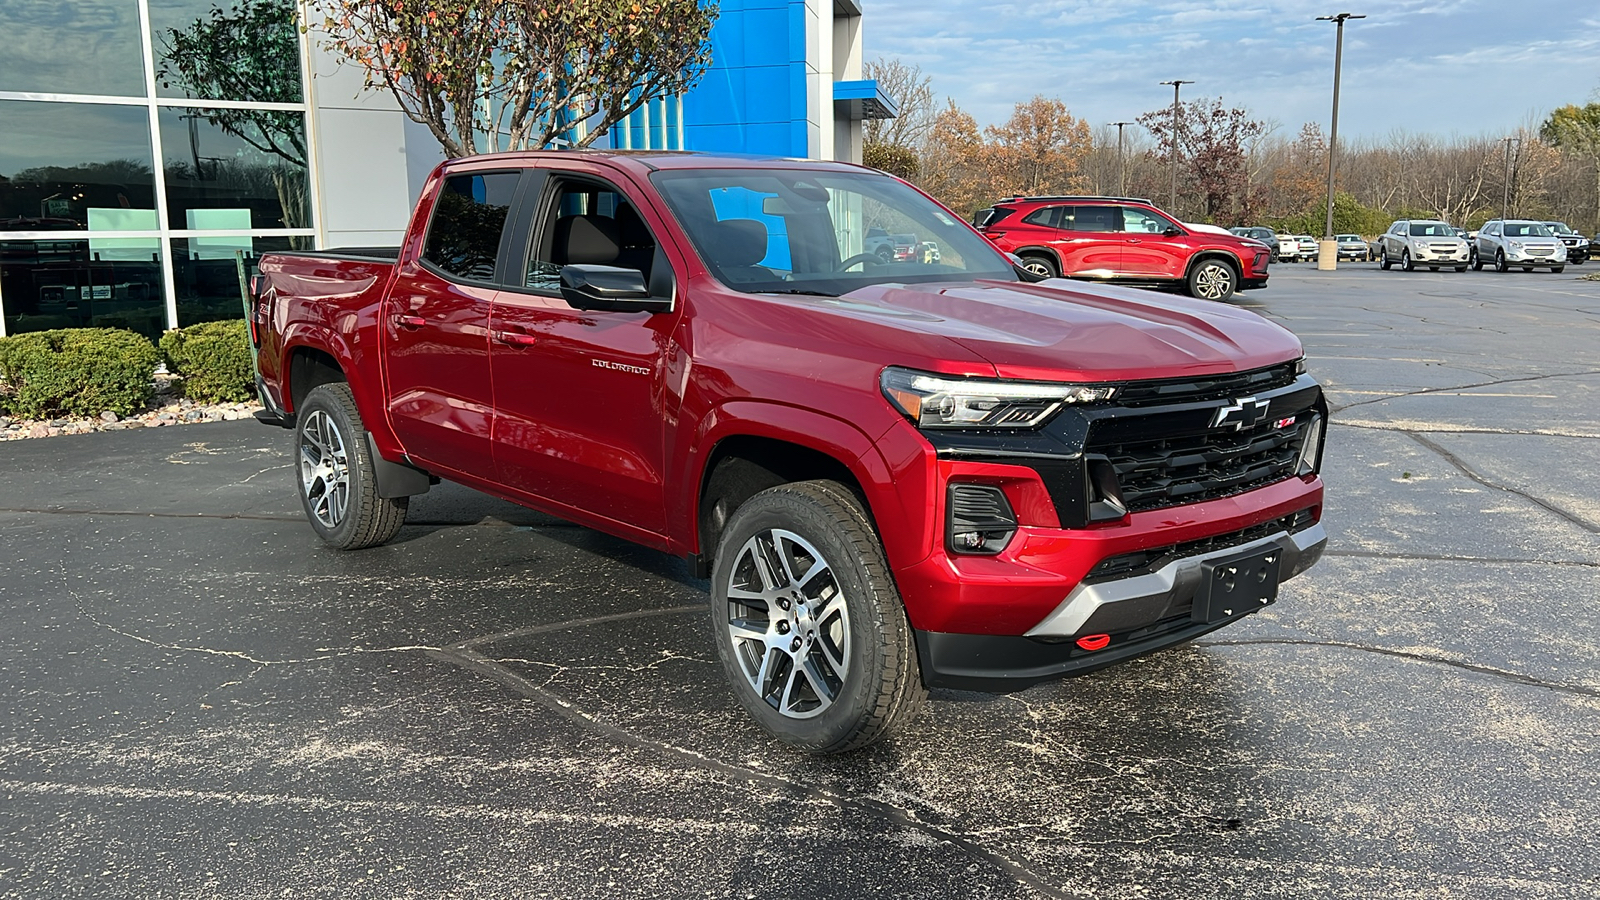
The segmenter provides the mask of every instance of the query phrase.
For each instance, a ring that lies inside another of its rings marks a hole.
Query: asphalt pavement
[[[1349,263],[1336,272],[1277,265],[1269,288],[1237,300],[1298,332],[1335,408],[1326,457],[1328,556],[1260,614],[1183,648],[1006,697],[941,691],[903,738],[850,756],[816,759],[774,745],[739,712],[716,664],[705,613],[707,590],[679,560],[446,484],[415,500],[406,528],[389,546],[349,554],[323,549],[303,520],[294,492],[289,432],[247,421],[6,442],[0,457],[0,897],[261,898],[273,897],[856,898],[1217,897],[1600,898],[1600,323],[1600,284],[1566,274],[1404,273]]]

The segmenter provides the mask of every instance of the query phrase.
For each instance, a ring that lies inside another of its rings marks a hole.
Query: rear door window
[[[1119,231],[1120,218],[1114,206],[1076,206],[1063,208],[1062,228],[1073,231],[1109,233]]]
[[[423,260],[452,277],[470,281],[493,282],[508,217],[521,175],[515,172],[458,174],[445,180],[434,208],[423,253]]]

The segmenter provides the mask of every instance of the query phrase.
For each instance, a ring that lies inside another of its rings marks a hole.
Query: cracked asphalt
[[[720,676],[703,615],[707,589],[678,560],[445,484],[417,501],[393,544],[349,555],[323,549],[302,519],[292,486],[288,432],[245,421],[0,444],[0,896],[11,898],[749,897],[1558,898],[1600,897],[1600,355],[1600,286],[1567,275],[1403,273],[1350,264],[1334,274],[1280,265],[1269,288],[1240,300],[1298,332],[1335,408],[1327,454],[1329,555],[1259,615],[1183,648],[1007,697],[941,691],[903,739],[844,758],[806,758],[772,744],[741,715]]]

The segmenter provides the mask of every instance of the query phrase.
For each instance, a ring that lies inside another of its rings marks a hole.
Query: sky
[[[1279,127],[1276,133],[1292,139],[1307,120],[1329,127],[1336,28],[1316,16],[1347,12],[1369,16],[1345,24],[1339,127],[1341,142],[1364,137],[1381,140],[1396,130],[1443,136],[1501,135],[1564,104],[1600,101],[1600,3],[1593,0],[1462,0],[1458,2],[1344,0],[1334,3],[1162,0],[1041,0],[1035,3],[1012,0],[878,0],[867,7],[863,35],[865,59],[897,58],[923,68],[941,105],[947,96],[986,126],[1007,119],[1014,104],[1038,94],[1062,99],[1072,113],[1095,127],[1171,106],[1173,89],[1158,82],[1179,79],[1197,82],[1182,87],[1182,99],[1219,98]]]

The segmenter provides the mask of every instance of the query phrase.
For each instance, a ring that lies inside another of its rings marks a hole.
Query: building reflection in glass
[[[251,228],[305,228],[310,226],[309,178],[306,163],[304,113],[269,110],[224,110],[162,108],[159,112],[170,228],[177,229],[217,228],[218,224],[201,224],[194,212],[209,209],[245,210],[249,221],[230,222],[226,227]]]

